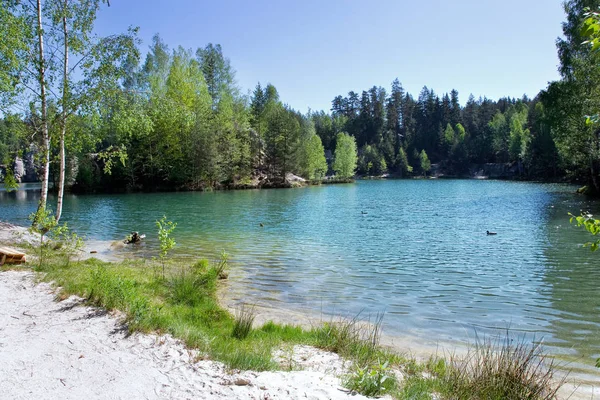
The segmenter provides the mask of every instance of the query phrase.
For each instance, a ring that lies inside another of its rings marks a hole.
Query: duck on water
[[[490,232],[489,230],[485,232],[488,234],[486,235],[497,235],[497,233],[495,232]]]

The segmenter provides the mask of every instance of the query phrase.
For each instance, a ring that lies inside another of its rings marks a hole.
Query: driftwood
[[[0,247],[0,265],[9,264],[20,264],[26,262],[26,257],[25,253],[20,252],[16,250],[6,247]]]
[[[138,232],[134,231],[125,239],[124,243],[127,244],[134,244],[139,243],[147,236],[144,234],[140,235]]]

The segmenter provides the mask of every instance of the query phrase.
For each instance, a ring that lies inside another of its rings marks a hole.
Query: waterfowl
[[[497,233],[495,232],[486,231],[487,235],[497,235]]]
[[[363,211],[361,211],[361,214],[365,215],[368,214],[367,212]]]
[[[259,223],[260,228],[261,227],[264,227],[263,223]]]

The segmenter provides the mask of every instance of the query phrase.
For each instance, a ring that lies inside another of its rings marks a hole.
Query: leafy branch
[[[600,220],[594,219],[592,214],[583,214],[580,216],[576,216],[570,213],[570,223],[573,223],[573,221],[576,221],[578,227],[584,227],[591,235],[596,236],[600,236]],[[584,247],[590,247],[591,251],[596,251],[600,246],[600,238],[594,241],[590,242],[584,244]]]

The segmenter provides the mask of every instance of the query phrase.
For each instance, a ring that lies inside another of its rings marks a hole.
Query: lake
[[[230,296],[239,301],[322,315],[372,315],[384,311],[384,329],[387,334],[445,343],[463,343],[510,328],[515,334],[544,343],[546,349],[583,372],[594,373],[593,363],[600,353],[600,252],[594,254],[580,245],[589,239],[585,231],[569,224],[568,212],[600,211],[600,204],[575,194],[571,185],[469,180],[402,180],[394,181],[362,181],[352,184],[281,190],[261,190],[203,193],[174,193],[67,196],[63,216],[71,228],[91,239],[115,241],[124,238],[132,229],[149,236],[140,253],[151,256],[157,247],[155,221],[163,215],[178,223],[174,236],[178,244],[175,251],[179,256],[216,258],[223,249],[231,258]],[[0,192],[0,219],[25,225],[39,198],[37,191]],[[487,230],[498,232],[494,237],[486,235]]]

